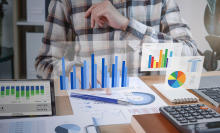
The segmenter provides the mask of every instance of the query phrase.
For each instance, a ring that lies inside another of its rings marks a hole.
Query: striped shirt
[[[91,28],[90,17],[84,19],[85,12],[94,4],[101,3],[106,0],[52,0],[48,9],[49,13],[44,25],[44,36],[42,40],[43,43],[39,51],[39,55],[36,59],[35,65],[37,72],[37,76],[44,79],[51,78],[55,75],[59,75],[62,68],[61,58],[66,57],[66,72],[70,71],[73,65],[81,66],[83,60],[90,60],[91,54],[95,54],[95,61],[98,62],[104,57],[109,59],[106,65],[110,65],[114,60],[114,56],[118,55],[119,59],[126,58],[127,61],[131,61],[127,64],[133,64],[135,65],[133,56],[136,51],[141,48],[142,43],[183,43],[182,55],[185,56],[196,55],[196,44],[192,37],[190,30],[187,24],[181,16],[179,8],[175,1],[176,0],[109,0],[112,4],[121,14],[129,19],[129,23],[125,31],[119,29],[115,29],[105,24],[101,28],[97,23],[94,28]]]

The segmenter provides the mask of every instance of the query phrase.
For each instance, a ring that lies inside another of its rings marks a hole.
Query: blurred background
[[[47,15],[47,11],[50,0],[0,0],[0,43],[1,47],[0,56],[0,79],[9,79],[13,78],[20,79],[34,79],[36,78],[35,74],[34,61],[38,53],[39,52],[35,49],[39,49],[43,35],[43,26],[45,19]],[[216,15],[220,13],[220,9],[218,1],[216,5],[216,0],[175,0],[179,6],[182,16],[188,24],[190,26],[192,34],[197,43],[198,50],[200,55],[204,55],[206,57],[204,65],[203,71],[214,71],[220,69],[219,63],[220,57],[220,45],[219,47],[220,42],[219,38],[220,32],[220,26],[216,27],[216,25],[219,25],[219,21],[217,23],[217,18],[219,20],[219,16]],[[163,75],[166,72],[154,72],[156,73],[151,73],[152,75],[159,74]]]

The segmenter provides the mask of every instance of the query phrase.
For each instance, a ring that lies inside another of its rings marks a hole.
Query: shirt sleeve
[[[62,0],[51,0],[51,2],[48,10],[49,14],[44,24],[44,36],[42,40],[43,44],[40,48],[39,53],[35,61],[35,67],[37,72],[37,76],[38,78],[49,79],[54,77],[52,76],[59,76],[62,70],[62,66],[61,59],[63,57],[65,57],[65,53],[67,52],[70,45],[68,42],[72,42],[75,35],[74,34],[72,24],[68,10],[68,4]],[[73,65],[78,63],[76,62],[69,61],[66,58],[65,67],[67,73]]]
[[[131,44],[134,46],[130,46],[136,48],[139,47],[139,50],[140,48],[142,43],[183,43],[182,55],[185,56],[189,56],[196,55],[197,53],[196,43],[193,39],[191,34],[190,29],[187,24],[181,16],[180,13],[179,8],[174,0],[164,0],[163,6],[162,8],[161,19],[160,24],[162,25],[161,29],[162,28],[161,32],[158,32],[153,28],[149,26],[145,25],[138,21],[132,18],[131,17],[128,25],[125,31],[122,32],[120,40],[140,40],[140,44]]]

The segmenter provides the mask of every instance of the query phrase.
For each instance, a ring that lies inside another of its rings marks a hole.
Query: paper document
[[[0,133],[86,133],[85,127],[89,125],[93,125],[93,122],[90,116],[85,114],[86,115],[78,115],[62,116],[48,117],[30,118],[16,119],[0,120]],[[95,128],[90,128],[90,129],[89,133],[96,133],[96,132]]]
[[[134,115],[146,114],[159,113],[159,107],[163,106],[167,106],[167,104],[153,91],[141,80],[137,77],[131,77],[130,80],[132,84],[129,86],[133,86],[136,88],[132,89],[112,89],[113,93],[112,95],[107,95],[103,92],[102,94],[100,93],[95,96],[100,96],[117,99],[124,100],[128,100],[128,101],[136,104],[137,105],[123,106],[125,105],[112,104],[103,102],[88,100],[83,100],[79,98],[76,98],[70,97],[70,100],[73,111],[75,115],[79,115],[88,114],[92,117],[94,117],[97,121],[98,125],[105,125],[120,124],[131,123],[131,116]],[[73,92],[73,91],[69,90],[68,93]]]

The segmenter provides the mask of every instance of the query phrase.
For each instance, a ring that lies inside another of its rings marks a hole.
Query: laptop
[[[199,88],[197,89],[190,89],[194,92],[210,103],[215,106],[218,107],[220,106],[220,76],[208,76],[204,77],[201,77],[200,84]]]

